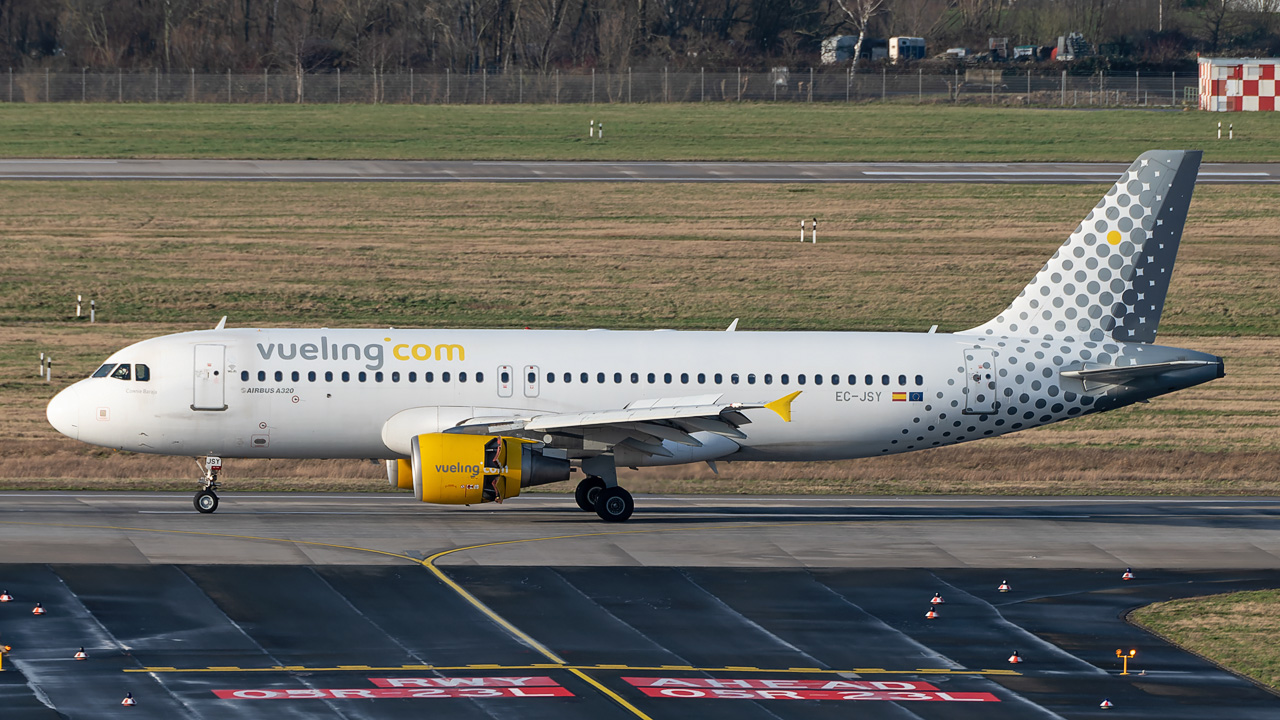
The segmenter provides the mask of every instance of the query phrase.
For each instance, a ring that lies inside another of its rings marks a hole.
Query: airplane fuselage
[[[740,440],[707,448],[705,460],[825,460],[874,456],[948,445],[1029,428],[1124,405],[1212,379],[1221,373],[1221,359],[1194,351],[1139,343],[1081,342],[918,333],[445,330],[225,329],[177,334],[143,341],[113,354],[106,365],[146,365],[148,380],[95,377],[78,382],[67,391],[65,405],[51,405],[50,419],[82,441],[135,452],[232,457],[309,458],[397,458],[407,453],[385,438],[384,424],[398,413],[415,408],[442,408],[437,431],[473,417],[568,412],[623,406],[636,400],[717,395],[726,401],[759,402],[799,390],[788,424],[768,410],[752,410]],[[1096,365],[1145,364],[1196,359],[1213,364],[1162,376],[1159,384],[1095,385],[1060,376],[1061,371]],[[637,457],[636,465],[668,464],[672,457]],[[219,367],[201,367],[202,358],[214,358]]]

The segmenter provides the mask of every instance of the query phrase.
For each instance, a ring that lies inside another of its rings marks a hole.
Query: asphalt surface
[[[639,497],[632,523],[603,526],[563,496],[533,495],[493,508],[432,508],[400,495],[278,495],[225,493],[218,514],[197,516],[187,495],[127,493],[0,493],[0,587],[15,598],[0,605],[0,642],[14,646],[0,673],[0,713],[4,718],[223,717],[744,718],[1132,718],[1280,718],[1280,698],[1125,623],[1124,613],[1155,600],[1280,585],[1280,501],[1269,499]],[[1123,677],[1115,649],[1138,650]],[[118,706],[127,691],[139,704],[127,710]]]
[[[153,159],[100,160],[96,159],[0,159],[0,180],[160,180],[404,182],[644,182],[825,183],[912,182],[1005,183],[1110,183],[1128,167],[1128,163],[892,163],[708,162],[444,161],[392,160],[276,160]],[[1280,183],[1280,163],[1209,163],[1200,167],[1200,183]]]

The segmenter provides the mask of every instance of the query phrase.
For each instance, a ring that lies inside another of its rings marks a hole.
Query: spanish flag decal
[[[908,397],[907,392],[892,392],[892,401],[897,402],[903,402],[907,401]]]

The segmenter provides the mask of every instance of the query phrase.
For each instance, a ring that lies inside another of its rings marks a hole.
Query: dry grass
[[[106,453],[56,436],[43,420],[44,403],[54,389],[88,373],[111,351],[145,337],[211,325],[225,313],[233,325],[381,325],[414,326],[718,328],[741,316],[741,329],[920,330],[937,321],[944,331],[973,326],[995,314],[1010,300],[1106,189],[1095,186],[1011,186],[401,185],[156,183],[9,183],[0,217],[6,262],[0,268],[0,481],[5,486],[100,487],[171,481],[186,489],[195,473],[189,460]],[[719,479],[703,466],[647,471],[627,483],[640,491],[1056,493],[1269,493],[1280,452],[1280,316],[1280,204],[1269,186],[1199,187],[1162,326],[1162,341],[1223,354],[1229,377],[1146,405],[962,447],[847,463],[723,466]],[[238,487],[285,478],[290,488],[383,488],[380,469],[365,462],[235,462],[228,468]],[[70,317],[76,292],[99,300],[101,322],[91,327]],[[820,244],[800,246],[793,237],[798,216],[820,217]],[[59,379],[50,386],[36,381],[36,355],[52,351]]]
[[[1280,601],[1280,590],[1263,590],[1175,600],[1140,608],[1129,615],[1132,621],[1165,637],[1236,672],[1252,678],[1274,689],[1280,690],[1280,647],[1273,641],[1280,631],[1280,617],[1274,612]]]

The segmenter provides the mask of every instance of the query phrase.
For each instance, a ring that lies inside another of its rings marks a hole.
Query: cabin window
[[[787,374],[782,374],[780,377],[780,383],[783,385],[788,385],[790,381],[790,376]]]
[[[906,375],[898,375],[898,384],[901,386],[905,386],[907,383],[907,379]]]
[[[264,382],[266,379],[266,372],[260,370],[257,374],[257,380],[260,382]]]
[[[308,382],[315,382],[317,378],[317,375],[315,371],[308,371]]]
[[[814,379],[814,383],[817,385],[821,385],[823,382],[823,376],[819,374],[815,374]],[[803,385],[803,379],[802,382]]]
[[[681,373],[680,379],[682,384],[689,384],[689,373]]]
[[[924,380],[922,375],[916,375],[914,379],[917,386],[923,386]]]
[[[622,374],[615,372],[614,375],[614,380],[615,384],[622,384],[623,380]]]
[[[838,385],[839,383],[839,375],[837,374],[832,374],[831,377],[831,384],[834,385]]]
[[[589,383],[589,374],[585,372],[581,372],[579,378],[581,383]],[[603,381],[603,378],[600,379]]]
[[[534,372],[531,371],[527,373],[527,381],[530,385],[537,383],[536,375]],[[447,381],[447,378],[444,379]]]
[[[247,371],[242,371],[241,374],[241,380],[244,381],[248,381],[249,379],[249,372]]]
[[[886,374],[881,376],[881,384],[886,386],[890,384],[890,376]]]
[[[568,383],[572,383],[572,373],[566,372],[563,375],[563,382]]]
[[[773,375],[766,373],[763,377],[764,384],[771,385],[773,381]]]
[[[105,364],[98,368],[92,375],[93,378],[98,378],[107,377],[115,366],[114,364]]]
[[[706,380],[706,377],[704,373],[699,373],[697,376],[697,382],[700,384],[705,384]]]
[[[639,384],[639,377],[638,373],[630,373],[630,379],[632,384]]]
[[[756,377],[754,373],[749,373],[747,376],[747,383],[753,385],[754,385],[756,381]]]
[[[446,371],[441,373],[441,381],[446,383],[450,381],[450,372]]]
[[[344,383],[350,381],[350,375],[349,371],[343,371],[341,374],[341,379]]]
[[[326,382],[333,382],[333,375],[332,371],[326,371],[324,377]]]
[[[412,383],[417,381],[417,373],[412,371],[407,374],[407,381]]]
[[[374,381],[380,383],[384,381],[384,375],[382,371],[378,371],[374,373]]]
[[[467,373],[464,371],[458,373],[458,382],[467,382]]]
[[[857,379],[856,375],[850,374],[847,378],[848,384],[852,386],[857,384]]]
[[[297,371],[292,371],[291,376],[291,380],[294,382],[298,382],[300,379],[300,373]]]
[[[647,376],[647,380],[649,384],[654,384],[656,379],[655,374],[653,373],[648,373]]]
[[[500,379],[503,384],[510,383],[510,375],[508,371],[503,371],[500,376]]]
[[[664,383],[667,384],[671,384],[672,380],[672,374],[670,373],[665,373],[664,376]]]
[[[554,383],[555,381],[555,374],[552,372],[548,372],[546,378],[547,376],[547,382],[550,383]]]
[[[739,375],[736,373],[730,375],[730,380],[731,384],[737,385],[739,382]]]
[[[476,371],[475,376],[475,382],[479,383],[484,381],[484,377],[483,372]]]
[[[424,378],[424,382],[428,383],[432,383],[434,380],[434,373],[430,371],[424,373],[423,378]]]
[[[393,371],[391,375],[391,380],[394,384],[400,382],[401,377],[399,371]]]
[[[714,383],[718,385],[723,383],[723,377],[721,373],[716,373],[714,376]]]
[[[603,384],[606,382],[606,375],[602,372],[598,372],[596,378],[598,383]]]
[[[358,381],[363,383],[367,381],[367,373],[361,370],[358,374]]]

